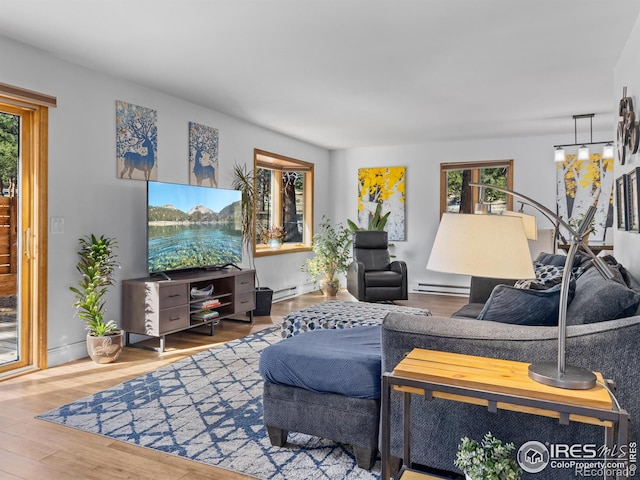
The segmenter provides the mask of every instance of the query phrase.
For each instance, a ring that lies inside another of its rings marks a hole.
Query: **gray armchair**
[[[391,261],[388,249],[388,242],[387,231],[366,231],[354,231],[353,238],[353,261],[350,265],[347,274],[347,291],[360,301],[375,302],[383,301],[404,300],[408,299],[407,274],[406,262],[400,261]]]

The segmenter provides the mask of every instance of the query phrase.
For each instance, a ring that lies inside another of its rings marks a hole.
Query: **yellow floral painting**
[[[380,168],[363,168],[358,170],[358,184],[359,188],[358,205],[358,225],[362,228],[368,229],[378,205],[382,205],[381,215],[391,212],[385,227],[390,241],[405,241],[405,201],[406,167],[382,167]]]
[[[578,160],[576,154],[566,155],[566,161],[557,164],[557,214],[565,220],[579,219],[588,209],[591,204],[596,205],[597,211],[595,217],[594,231],[590,235],[590,239],[603,242],[606,228],[613,226],[613,188],[614,182],[613,159],[603,159],[600,153],[592,153],[589,160]]]

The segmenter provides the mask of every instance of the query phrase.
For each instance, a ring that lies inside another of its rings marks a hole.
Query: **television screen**
[[[241,191],[234,190],[150,181],[147,184],[147,261],[149,273],[164,272],[185,269],[210,268],[239,263],[242,259],[241,203]]]

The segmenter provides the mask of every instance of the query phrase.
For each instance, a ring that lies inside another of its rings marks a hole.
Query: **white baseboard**
[[[48,357],[47,362],[49,367],[60,365],[72,361],[88,357],[86,341],[82,341],[50,349],[47,351]]]

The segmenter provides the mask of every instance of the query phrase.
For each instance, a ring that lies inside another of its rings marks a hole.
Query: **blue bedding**
[[[272,383],[297,387],[321,393],[334,393],[357,398],[376,399],[380,397],[381,368],[381,354],[380,325],[343,329],[317,330],[308,332],[285,339],[264,349],[260,357],[259,370],[264,380]]]

